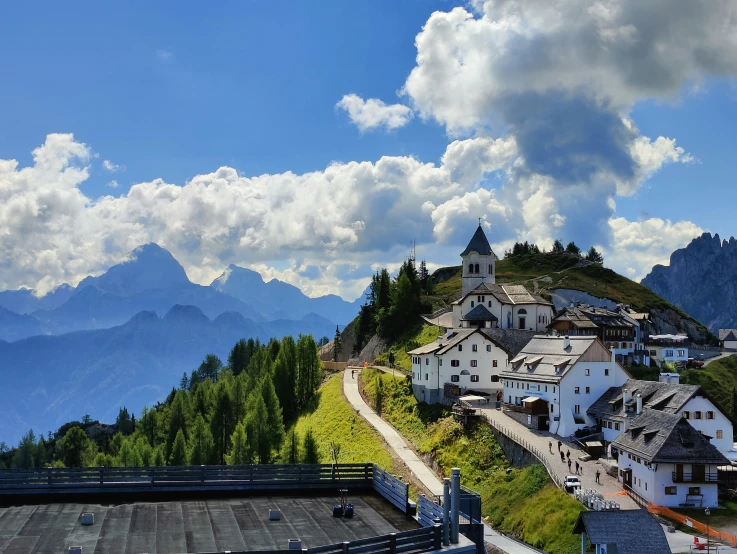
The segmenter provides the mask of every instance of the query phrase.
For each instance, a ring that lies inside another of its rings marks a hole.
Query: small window
[[[723,437],[723,431],[721,430],[717,430],[716,433],[716,438],[718,439],[722,439]]]
[[[478,350],[478,345],[474,344],[472,346],[472,352],[477,352]]]
[[[470,304],[471,308],[475,307],[474,306],[474,301],[471,301]]]
[[[586,376],[590,376],[590,369],[585,369],[585,374]]]
[[[429,365],[429,358],[426,358],[425,360],[425,364],[426,366]]]
[[[473,264],[469,264],[468,272],[471,273],[473,273],[473,266],[474,268]]]
[[[458,351],[462,351],[462,344],[459,344],[458,347]]]
[[[545,392],[548,392],[548,387],[549,386],[545,385]]]
[[[439,358],[438,363],[441,368],[443,364],[442,362],[443,362],[442,358]]]
[[[471,375],[471,382],[479,382],[479,376],[477,375]]]
[[[702,412],[700,411],[695,411],[694,414],[694,419],[698,420],[701,419],[702,419]]]
[[[461,376],[466,376],[470,375],[470,372],[467,370],[462,370],[460,373]]]
[[[682,414],[683,418],[687,420],[690,419],[690,412],[688,411],[683,411]]]
[[[470,366],[473,367],[477,367],[477,360],[471,360],[470,362]]]
[[[610,369],[606,368],[604,370],[604,375],[607,376],[609,375],[609,370]]]
[[[497,360],[493,360],[492,362],[492,366],[494,367],[498,367],[498,362]]]
[[[675,486],[669,486],[665,487],[665,495],[677,495],[677,487]]]
[[[680,357],[684,357],[685,355],[685,351],[683,350],[678,350],[677,353],[678,351],[678,356]]]
[[[499,382],[499,376],[497,375],[491,375],[491,382]]]
[[[617,431],[621,430],[620,429],[620,425],[619,423],[615,423],[614,425],[614,429]]]
[[[459,375],[451,375],[451,382],[459,382]]]
[[[580,387],[576,386],[574,389],[574,394],[580,394]]]
[[[428,379],[428,375],[426,372],[425,377],[426,382]]]
[[[645,487],[646,492],[648,489],[648,484],[646,480]]]
[[[557,392],[556,391],[556,387],[554,385],[553,387],[553,393]]]
[[[701,493],[700,487],[689,487],[688,491],[688,495],[700,495]]]
[[[491,352],[491,345],[486,345],[486,350],[487,352]]]
[[[459,367],[459,360],[451,360],[451,367]]]
[[[714,413],[713,411],[707,411],[706,414],[706,419],[712,420],[715,418]]]
[[[488,266],[488,273],[491,274],[493,273],[492,265],[490,263]]]
[[[492,303],[490,299],[488,302],[488,307],[490,308],[492,307]]]
[[[581,412],[581,406],[579,405],[575,405],[574,410],[575,414],[580,414]]]
[[[590,387],[588,386],[586,387],[585,388],[585,392],[586,394],[590,394]]]
[[[606,426],[608,429],[612,429],[612,423],[611,421],[607,421]]]

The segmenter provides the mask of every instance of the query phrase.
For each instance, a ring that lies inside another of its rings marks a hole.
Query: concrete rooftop
[[[153,554],[285,549],[289,538],[301,538],[303,547],[312,547],[418,528],[418,524],[380,497],[370,495],[348,496],[356,510],[353,519],[332,518],[332,506],[337,503],[337,497],[270,497],[124,504],[112,506],[86,504],[56,504],[0,508],[0,554],[65,553],[69,546],[83,546],[83,554],[105,554],[148,553]],[[91,526],[81,526],[80,515],[84,512],[95,512],[95,523]],[[269,521],[269,508],[281,508],[282,521]]]

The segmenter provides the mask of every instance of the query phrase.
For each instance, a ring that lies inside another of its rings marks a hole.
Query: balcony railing
[[[672,483],[714,483],[718,482],[718,473],[714,472],[701,474],[683,473],[672,472]]]

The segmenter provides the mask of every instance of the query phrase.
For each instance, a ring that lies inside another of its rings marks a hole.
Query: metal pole
[[[708,507],[705,509],[707,532],[707,552],[710,552],[710,543],[709,522],[710,510]]]
[[[443,545],[448,547],[450,540],[450,502],[451,504],[450,495],[450,478],[444,478],[443,489]]]
[[[459,540],[459,532],[460,514],[459,510],[460,506],[460,468],[452,468],[451,479],[451,538],[450,542],[453,544],[457,544]]]

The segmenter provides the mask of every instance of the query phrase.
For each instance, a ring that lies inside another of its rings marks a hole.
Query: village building
[[[537,335],[513,358],[501,374],[503,382],[503,407],[508,415],[531,428],[548,431],[565,437],[584,427],[596,425],[596,420],[586,413],[589,408],[607,389],[620,386],[631,377],[613,358],[612,354],[597,336],[584,336],[562,337]]]
[[[667,507],[716,507],[718,503],[717,481],[718,477],[718,466],[729,464],[728,459],[681,415],[645,408],[613,442],[612,447],[618,451],[618,474],[623,486],[648,502]]]
[[[672,554],[663,528],[657,520],[645,510],[592,511],[581,511],[572,533],[581,535],[581,554],[586,554],[592,552],[596,554]],[[594,546],[593,550],[589,549],[589,545]]]
[[[510,355],[509,351],[481,328],[452,330],[432,343],[409,351],[412,361],[412,387],[416,398],[427,403],[448,402],[469,391],[494,397],[501,388],[500,374],[507,366]]]
[[[685,366],[688,361],[688,355],[689,339],[687,335],[661,334],[663,335],[652,335],[648,338],[646,348],[648,349],[650,357],[660,368],[664,362],[673,363],[679,366]]]
[[[733,330],[730,330],[728,334],[723,338],[724,349],[730,351],[737,351],[737,336]]]
[[[641,324],[643,314],[633,312],[627,307],[619,305],[615,311],[604,307],[595,307],[579,303],[562,309],[555,317],[551,323],[550,328],[562,335],[577,336],[598,336],[613,353],[617,362],[627,365],[641,364],[646,366],[650,364],[649,352],[644,348]]]
[[[680,416],[689,423],[722,453],[728,456],[734,454],[733,429],[733,422],[707,395],[699,385],[679,384],[678,374],[661,374],[661,381],[657,382],[629,379],[620,386],[610,388],[587,409],[588,415],[598,421],[601,427],[606,443],[612,443],[621,433],[628,432],[633,422],[646,408]]]

